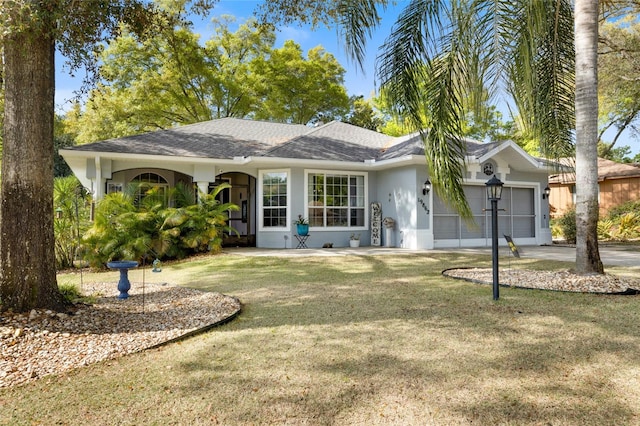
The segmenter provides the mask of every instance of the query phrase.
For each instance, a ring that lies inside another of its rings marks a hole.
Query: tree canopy
[[[265,120],[304,124],[318,120],[333,119],[344,114],[349,103],[344,84],[344,70],[331,54],[318,47],[310,50],[306,59],[299,46],[292,41],[287,41],[281,49],[274,49],[275,33],[271,26],[257,24],[255,20],[248,20],[232,32],[233,17],[226,16],[215,20],[215,33],[203,44],[187,25],[167,29],[141,41],[123,27],[121,35],[109,43],[101,55],[102,63],[99,69],[100,83],[92,92],[83,111],[77,108],[68,113],[68,123],[75,131],[79,143],[123,136],[225,117],[247,117]]]
[[[309,50],[305,59],[302,50],[298,44],[291,40],[287,40],[282,48],[273,50],[269,58],[265,58],[257,64],[256,71],[263,79],[263,100],[260,107],[253,116],[258,119],[301,124],[305,124],[316,121],[331,121],[344,115],[349,109],[349,100],[344,84],[344,69],[332,55],[319,46]]]
[[[640,114],[640,81],[637,77],[640,73],[640,25],[637,21],[637,15],[633,14],[614,21],[606,21],[601,24],[601,32],[598,64],[599,69],[600,131],[599,138],[602,143],[600,155],[604,157],[615,157],[621,153],[611,154],[621,135],[626,131],[633,137],[639,137],[638,125]],[[613,130],[612,140],[604,141],[604,135],[609,129]]]

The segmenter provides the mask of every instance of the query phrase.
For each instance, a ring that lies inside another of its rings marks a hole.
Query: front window
[[[309,223],[311,227],[325,227],[329,228],[344,227],[365,227],[365,174],[333,173],[318,173],[314,172],[308,174],[307,199]]]
[[[156,193],[155,195],[162,201],[166,202],[169,185],[165,178],[155,173],[141,173],[130,181],[137,186],[134,196],[136,206],[146,197],[148,192],[152,189],[155,189]]]
[[[262,206],[262,226],[265,228],[282,228],[287,227],[288,220],[287,219],[289,203],[288,188],[288,172],[284,171],[274,171],[270,172],[263,172],[261,178]]]

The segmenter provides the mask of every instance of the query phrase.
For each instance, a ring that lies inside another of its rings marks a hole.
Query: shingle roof
[[[424,155],[423,143],[418,133],[400,137],[393,137],[345,123],[335,121],[315,127],[231,118],[223,118],[154,132],[97,142],[68,148],[73,151],[96,152],[109,152],[113,153],[230,159],[241,156],[268,157],[321,160],[348,161],[360,162],[373,159],[378,161],[414,155]],[[469,155],[481,156],[498,145],[494,143],[486,144],[467,141]]]
[[[636,164],[619,163],[602,158],[598,158],[598,180],[627,178],[632,177],[640,177],[640,166]],[[576,177],[574,172],[551,175],[548,182],[552,183],[561,184],[575,183]],[[571,168],[575,168],[575,158],[565,158],[560,161],[563,165]]]
[[[217,158],[228,159],[237,156],[246,156],[259,155],[266,151],[270,148],[309,131],[308,126],[265,122],[230,118],[215,120],[137,135],[102,141],[74,147],[69,149],[80,151],[125,153],[132,154]]]
[[[345,123],[335,121],[316,128],[303,135],[294,138],[271,149],[264,155],[270,157],[326,160],[347,161],[362,161],[376,158],[383,147],[392,142],[393,137]]]

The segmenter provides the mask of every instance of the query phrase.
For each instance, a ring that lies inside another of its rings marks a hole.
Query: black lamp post
[[[497,203],[501,198],[503,183],[494,175],[490,180],[486,182],[487,194],[488,198],[491,203],[492,236],[492,257],[493,279],[493,300],[499,300],[499,294],[498,263],[498,222]]]

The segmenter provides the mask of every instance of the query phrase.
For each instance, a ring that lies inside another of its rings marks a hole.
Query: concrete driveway
[[[600,256],[602,261],[605,266],[617,266],[640,267],[640,245],[613,245],[601,244],[599,247]],[[560,261],[575,262],[576,256],[576,251],[575,247],[563,245],[531,246],[518,247],[520,253],[523,258],[530,258],[556,260]],[[454,250],[459,253],[467,251],[475,253],[482,253],[491,254],[491,248],[486,248],[468,249],[462,248]],[[506,256],[509,250],[505,247],[500,247],[500,256]]]
[[[411,250],[398,248],[376,247],[362,247],[358,248],[305,249],[269,249],[247,248],[225,248],[224,252],[228,254],[250,256],[321,256],[325,257],[351,255],[377,255],[411,253],[428,253],[449,251],[448,252],[483,254],[491,255],[491,248],[455,248],[444,250]],[[640,267],[640,245],[612,245],[602,244],[599,248],[601,258],[605,266],[617,266]],[[576,251],[575,247],[563,245],[551,245],[547,246],[518,246],[522,258],[531,258],[555,260],[571,262],[575,261]],[[500,246],[500,257],[508,256],[510,252],[506,246]]]

